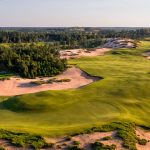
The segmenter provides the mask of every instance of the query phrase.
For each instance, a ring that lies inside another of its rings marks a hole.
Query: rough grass
[[[128,121],[123,121],[121,122],[112,122],[108,124],[97,127],[93,127],[86,130],[84,130],[80,132],[76,133],[73,135],[72,136],[76,135],[85,134],[89,134],[95,132],[105,132],[116,131],[116,135],[113,137],[105,137],[99,141],[98,140],[98,144],[101,140],[110,140],[114,138],[118,138],[122,139],[123,143],[122,146],[130,150],[137,150],[136,145],[137,143],[141,145],[146,145],[148,141],[144,139],[140,139],[136,134],[136,124],[132,122]],[[96,141],[95,143],[97,143]],[[102,144],[101,146],[103,146]]]
[[[46,135],[54,136],[69,133],[73,133],[83,129],[109,123],[113,121],[121,121],[128,120],[134,122],[139,125],[150,127],[150,121],[149,117],[150,109],[150,91],[149,93],[150,85],[150,65],[150,61],[141,56],[144,51],[150,48],[150,42],[143,42],[138,49],[125,49],[117,50],[118,54],[111,52],[102,57],[86,57],[75,60],[71,60],[69,64],[75,64],[88,73],[94,76],[99,76],[105,78],[102,80],[94,83],[82,88],[74,90],[54,91],[49,91],[7,98],[1,98],[0,111],[1,118],[0,121],[0,128],[11,130],[28,132]]]
[[[12,132],[4,130],[0,130],[0,139],[8,140],[10,143],[11,144],[17,147],[32,147],[34,149],[38,149],[46,147],[49,147],[50,145],[46,143],[44,139],[40,136],[33,135],[29,134],[23,133]]]
[[[105,145],[102,143],[98,141],[96,141],[96,142],[92,144],[92,150],[115,150],[116,149],[116,145]]]

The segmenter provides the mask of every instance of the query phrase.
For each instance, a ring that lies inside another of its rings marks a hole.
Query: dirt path
[[[34,93],[42,91],[51,90],[56,90],[73,89],[79,88],[86,85],[99,80],[99,78],[97,77],[93,77],[87,74],[81,70],[75,67],[71,67],[73,68],[70,68],[60,75],[56,76],[57,79],[70,79],[70,82],[62,82],[49,84],[37,85],[36,86],[31,83],[32,82],[34,81],[47,80],[51,78],[46,78],[38,79],[40,78],[34,79],[30,79],[14,78],[9,79],[11,80],[0,81],[0,96],[11,96],[25,94],[30,93]]]

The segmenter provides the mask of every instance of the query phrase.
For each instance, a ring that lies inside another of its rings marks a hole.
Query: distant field
[[[53,136],[73,132],[86,128],[111,122],[111,121],[128,120],[135,122],[138,124],[150,127],[150,121],[149,117],[150,111],[150,73],[150,61],[143,57],[142,53],[146,50],[150,49],[150,42],[142,42],[140,47],[136,49],[127,49],[115,50],[102,57],[86,57],[75,60],[70,60],[69,64],[75,64],[83,70],[94,76],[99,76],[104,78],[103,80],[99,81],[80,89],[59,91],[49,91],[7,98],[0,98],[0,128],[11,130],[24,131],[40,134]]]

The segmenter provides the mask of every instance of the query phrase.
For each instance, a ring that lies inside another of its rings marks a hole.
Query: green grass
[[[149,93],[150,86],[150,61],[141,56],[144,51],[150,49],[150,42],[142,42],[140,47],[137,49],[123,49],[116,51],[119,53],[110,52],[106,55],[102,57],[86,57],[75,60],[71,60],[69,64],[75,64],[82,69],[92,75],[95,76],[103,77],[104,79],[79,89],[58,91],[49,91],[7,98],[0,98],[0,127],[7,130],[20,131],[52,136],[53,136],[76,132],[80,130],[109,123],[113,121],[123,121],[128,120],[134,122],[139,125],[150,127],[150,121],[149,117],[150,111],[150,91]]]
[[[96,142],[92,144],[92,150],[115,150],[116,149],[116,145],[112,144],[114,145],[105,145],[102,143],[98,141],[96,141]]]
[[[8,78],[12,76],[12,74],[0,74],[0,79],[3,79]]]

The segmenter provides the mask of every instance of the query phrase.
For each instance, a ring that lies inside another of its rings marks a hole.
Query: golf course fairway
[[[139,47],[136,49],[119,49],[108,52],[105,56],[89,57],[85,57],[78,59],[69,60],[69,64],[75,65],[89,74],[93,76],[103,77],[103,79],[81,88],[72,90],[52,91],[48,91],[37,93],[11,97],[0,97],[0,128],[13,131],[19,131],[51,136],[61,135],[78,131],[91,127],[109,123],[113,121],[121,121],[128,120],[134,122],[138,125],[150,127],[150,121],[149,117],[150,111],[150,61],[143,57],[142,55],[145,51],[150,49],[150,42],[141,42]]]

